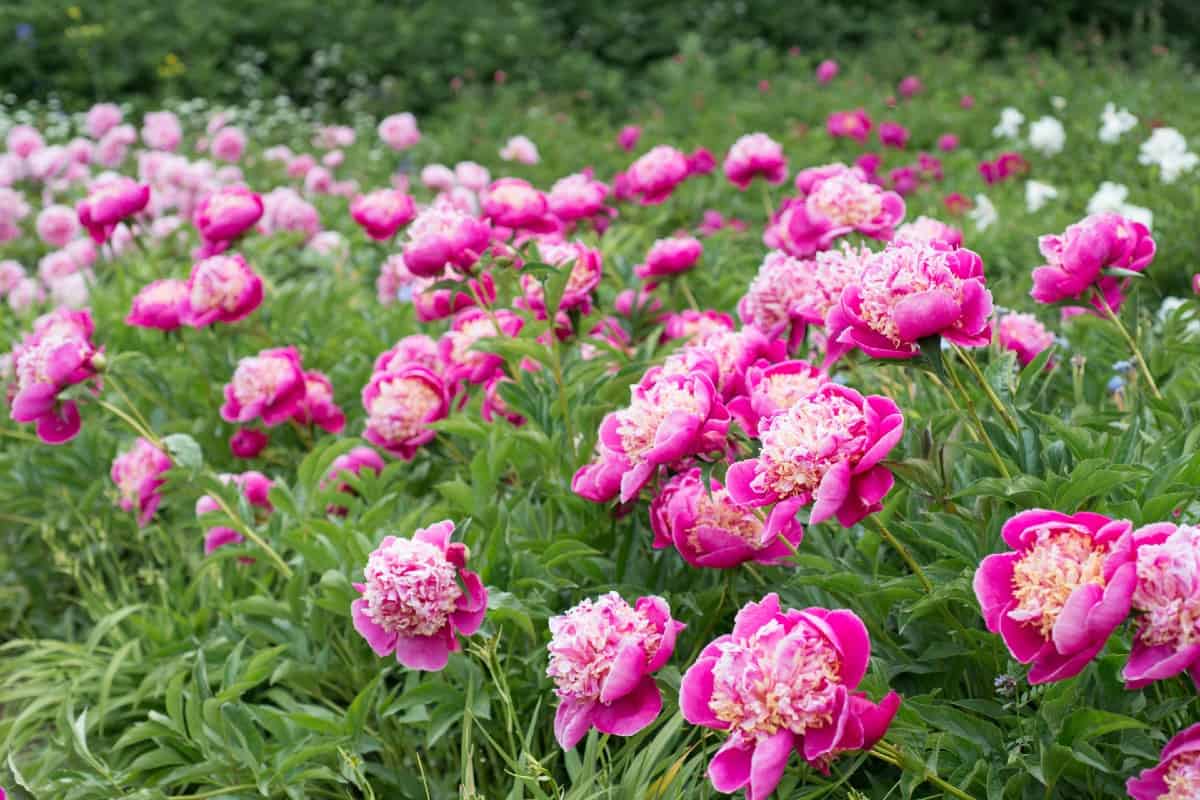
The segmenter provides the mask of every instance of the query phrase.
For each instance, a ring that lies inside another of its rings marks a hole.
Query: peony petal
[[[708,775],[713,786],[718,792],[733,793],[750,783],[754,745],[748,744],[729,738],[714,756],[709,765]]]
[[[387,631],[372,621],[366,614],[367,603],[365,599],[360,598],[352,601],[352,620],[355,628],[364,638],[378,656],[385,657],[391,654],[395,648],[397,635]]]
[[[646,654],[640,643],[633,639],[625,639],[620,645],[601,689],[600,699],[601,703],[610,704],[634,690],[645,676]]]
[[[593,714],[593,723],[598,731],[620,736],[632,736],[653,723],[662,710],[662,699],[660,690],[652,677],[644,676],[640,682],[628,693],[620,697],[610,704],[601,704],[596,707]]]
[[[596,706],[594,702],[575,699],[563,699],[555,713],[554,730],[556,739],[561,747],[565,750],[573,749],[592,727],[592,713]]]
[[[751,760],[750,785],[746,795],[747,800],[765,800],[776,788],[786,768],[789,757],[794,747],[794,736],[790,730],[782,729],[767,737],[759,740],[754,748]]]

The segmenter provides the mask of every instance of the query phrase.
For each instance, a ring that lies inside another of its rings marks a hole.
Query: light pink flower
[[[480,411],[482,418],[491,424],[498,418],[503,418],[513,425],[519,427],[526,423],[525,417],[509,408],[499,391],[500,386],[504,384],[514,384],[513,380],[502,374],[498,373],[486,384]]]
[[[178,146],[182,138],[182,129],[179,119],[174,113],[166,111],[149,112],[144,116],[141,134],[143,141],[148,148],[167,151],[174,151]]]
[[[519,135],[509,139],[499,153],[501,158],[506,161],[514,161],[524,164],[531,165],[536,164],[541,160],[536,146],[527,136]]]
[[[20,124],[12,127],[6,135],[6,148],[8,152],[22,159],[26,159],[34,153],[46,146],[43,137],[37,129],[29,125]]]
[[[146,439],[139,437],[131,449],[118,455],[113,461],[110,475],[119,492],[119,506],[126,511],[136,511],[139,526],[145,526],[154,515],[162,499],[159,489],[165,481],[163,474],[173,467],[169,456]]]
[[[74,238],[79,229],[79,224],[74,210],[67,206],[61,205],[50,205],[42,209],[37,216],[36,226],[39,237],[47,244],[59,248],[63,247]]]
[[[419,447],[433,440],[435,433],[427,424],[447,417],[449,409],[449,399],[446,385],[442,378],[427,368],[413,363],[398,370],[374,374],[362,393],[362,401],[367,414],[365,438],[390,454],[404,460],[411,460]]]
[[[1114,213],[1098,213],[1068,227],[1062,235],[1043,235],[1039,240],[1039,248],[1048,263],[1033,270],[1034,286],[1030,294],[1037,302],[1052,303],[1071,298],[1079,298],[1092,287],[1100,291],[1113,311],[1119,308],[1130,279],[1103,275],[1104,270],[1112,267],[1138,272],[1146,268],[1155,256],[1156,244],[1145,226]]]
[[[80,268],[70,254],[64,250],[59,250],[48,253],[39,260],[38,272],[41,279],[48,285],[79,272]]]
[[[348,480],[352,478],[357,478],[365,472],[370,472],[377,475],[383,471],[386,465],[382,457],[370,447],[358,446],[334,459],[328,471],[321,481],[320,488],[327,488],[336,481],[336,491],[351,496],[358,496],[355,488]],[[342,506],[331,505],[326,508],[329,513],[344,515],[348,509]]]
[[[317,162],[314,156],[306,153],[304,154],[297,154],[291,157],[286,166],[286,172],[289,177],[294,178],[305,178],[309,172],[317,166]]]
[[[634,268],[635,275],[645,281],[652,281],[686,272],[693,268],[703,252],[703,246],[699,240],[690,236],[677,236],[656,240],[648,252],[644,262]]]
[[[216,133],[211,142],[210,151],[213,157],[221,161],[235,163],[239,161],[246,149],[247,141],[245,133],[237,127],[230,126],[222,128]]]
[[[795,350],[803,339],[808,324],[824,325],[827,312],[840,302],[841,293],[845,286],[857,280],[862,270],[862,262],[871,253],[863,249],[853,250],[843,242],[843,248],[818,252],[813,259],[801,260],[777,250],[769,252],[760,266],[757,274],[738,304],[738,314],[743,324],[755,326],[771,340],[785,335],[790,349]]]
[[[997,338],[1001,347],[1016,353],[1018,362],[1023,366],[1028,365],[1042,352],[1053,345],[1055,340],[1054,335],[1032,314],[1013,312],[1000,317],[997,327]]]
[[[449,542],[456,525],[448,520],[415,531],[410,540],[387,535],[370,555],[364,571],[364,583],[354,585],[362,596],[352,602],[351,609],[354,627],[380,657],[394,654],[397,662],[410,669],[438,671],[447,666],[449,654],[461,649],[457,635],[472,636],[481,626],[487,608],[488,592],[477,574],[465,569],[470,552],[464,544]]]
[[[734,144],[726,157],[723,168],[726,176],[735,186],[744,191],[756,176],[762,176],[769,185],[781,185],[787,178],[787,161],[784,156],[782,146],[764,133],[754,133],[741,136]]]
[[[1200,689],[1200,528],[1169,523],[1158,523],[1141,528],[1133,534],[1137,583],[1132,596],[1132,607],[1138,613],[1136,630],[1130,655],[1122,674],[1129,689],[1137,689],[1188,671],[1196,685]]]
[[[885,733],[900,704],[899,696],[890,691],[877,706],[856,689],[866,673],[870,655],[870,640],[864,623],[853,611],[816,608],[781,610],[778,595],[771,593],[758,603],[748,603],[737,615],[732,633],[722,635],[705,647],[696,663],[685,672],[680,691],[680,711],[689,723],[728,732],[728,737],[709,765],[708,776],[719,792],[731,793],[744,788],[747,800],[764,800],[776,789],[793,750],[815,768],[827,773],[830,761],[842,751],[870,749]]]
[[[726,486],[735,502],[758,507],[799,497],[801,505],[814,504],[809,517],[813,525],[835,516],[847,528],[881,508],[881,502],[895,482],[891,471],[881,463],[900,440],[905,422],[896,404],[886,397],[875,395],[866,397],[847,387],[828,382],[775,416],[761,418],[757,435],[762,444],[759,456],[731,464],[726,475]]]
[[[255,356],[241,358],[231,380],[224,388],[225,402],[220,410],[221,417],[228,422],[245,423],[260,417],[269,428],[278,425],[293,417],[305,397],[306,385],[298,351],[293,347],[266,349]]]
[[[218,189],[202,197],[194,212],[193,221],[205,242],[230,242],[252,228],[264,215],[263,197],[243,186],[226,186]]]
[[[448,266],[465,272],[474,265],[490,243],[490,229],[486,223],[445,203],[438,202],[421,211],[406,231],[408,239],[404,252],[406,264],[413,274],[424,277],[440,276]]]
[[[1031,684],[1063,680],[1077,675],[1103,648],[1110,634],[1128,615],[1137,577],[1130,524],[1087,511],[1071,515],[1039,509],[1018,513],[1003,525],[1002,536],[1013,552],[991,555],[984,559],[975,575],[974,586],[988,630],[1000,634],[1014,658],[1023,663],[1034,663],[1028,675]]]
[[[180,320],[190,327],[206,327],[216,322],[232,323],[243,319],[259,307],[263,298],[263,282],[240,254],[212,256],[195,264],[187,281],[185,298],[180,311]]]
[[[466,277],[447,267],[439,279],[429,278],[420,278],[413,286],[414,292],[412,299],[417,319],[422,322],[432,322],[451,316],[464,309],[477,305],[477,298],[490,305],[496,301],[495,285],[489,272],[482,272],[476,277]],[[440,282],[457,283],[462,289],[441,288],[437,289],[429,288],[434,284]]]
[[[898,244],[903,243],[929,244],[935,242],[941,242],[953,248],[962,247],[963,235],[961,230],[936,219],[925,216],[921,216],[910,222],[897,227],[893,241]]]
[[[898,85],[898,90],[901,96],[905,98],[911,98],[923,91],[924,87],[920,79],[916,76],[910,75],[902,79]]]
[[[149,283],[133,297],[131,311],[124,320],[127,325],[166,331],[173,330],[182,325],[181,315],[188,293],[188,286],[186,281],[175,279],[163,279]]]
[[[383,142],[394,150],[400,151],[410,148],[418,143],[421,138],[416,119],[411,113],[406,112],[391,115],[382,120],[378,127],[378,134]]]
[[[839,73],[839,65],[835,60],[829,59],[825,59],[816,67],[816,78],[819,83],[824,84],[830,83]]]
[[[103,244],[112,234],[118,223],[143,210],[150,200],[150,187],[123,176],[118,176],[95,184],[84,201],[77,205],[78,220],[87,230],[96,244]]]
[[[378,241],[386,241],[396,234],[399,229],[413,220],[417,214],[415,203],[411,197],[391,188],[377,190],[357,197],[350,204],[350,213],[355,222],[362,227],[369,237]]]
[[[339,434],[344,429],[346,420],[344,412],[335,403],[332,383],[326,375],[317,371],[304,371],[305,394],[291,418],[300,425],[315,425],[330,433]]]
[[[661,203],[667,199],[677,186],[685,180],[690,173],[687,156],[676,148],[666,145],[659,145],[634,161],[625,174],[629,183],[631,195],[640,195],[642,205],[653,205]]]
[[[454,175],[458,184],[474,192],[481,192],[491,183],[491,175],[487,168],[473,161],[466,161],[455,164]]]
[[[586,599],[565,613],[549,620],[550,635],[548,675],[553,679],[559,702],[554,725],[556,739],[565,750],[573,749],[592,727],[606,734],[629,737],[649,726],[662,710],[661,693],[651,674],[663,667],[673,653],[677,634],[686,626],[672,619],[667,602],[658,596],[640,597],[633,607],[613,591],[594,600]]]
[[[438,374],[443,366],[437,342],[426,334],[412,334],[402,338],[390,349],[380,354],[373,365],[373,372],[395,372],[410,364],[422,366]]]
[[[23,266],[15,260],[7,259],[0,262],[0,295],[5,295],[12,291],[26,276],[26,272]]]
[[[487,189],[482,198],[482,213],[496,226],[539,233],[548,233],[558,229],[557,222],[550,214],[549,206],[546,196],[525,180],[505,177],[494,181]]]
[[[298,232],[302,234],[305,241],[309,241],[321,231],[321,225],[318,210],[291,187],[278,187],[263,197],[263,215],[260,221],[260,228],[264,234],[268,235],[280,232]]]
[[[98,140],[111,130],[121,124],[123,120],[123,113],[117,105],[110,103],[98,103],[87,112],[85,124],[88,135],[93,139]]]
[[[420,176],[421,183],[431,189],[443,192],[450,192],[457,184],[457,176],[450,168],[441,164],[426,165],[421,171]]]
[[[1152,768],[1143,770],[1138,777],[1128,779],[1126,786],[1129,796],[1135,800],[1190,800],[1200,796],[1200,722],[1185,729],[1172,738],[1163,749],[1159,764]]]
[[[710,309],[702,310],[684,309],[686,310],[668,315],[664,321],[663,341],[685,339],[690,340],[701,339],[712,333],[723,331],[733,331],[735,326],[733,318],[726,313]]]
[[[17,313],[21,313],[33,306],[45,300],[45,291],[40,281],[32,277],[23,277],[18,280],[7,294],[7,301],[10,309]]]

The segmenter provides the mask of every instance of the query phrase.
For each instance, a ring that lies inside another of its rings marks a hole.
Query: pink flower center
[[[186,293],[186,285],[181,281],[168,280],[155,283],[141,292],[139,296],[142,304],[157,306],[176,306]]]
[[[963,296],[962,289],[963,280],[954,273],[949,264],[952,254],[924,246],[912,245],[908,246],[891,247],[871,258],[861,276],[861,317],[872,330],[886,337],[895,345],[902,344],[893,312],[896,305],[907,296],[935,289],[948,291],[961,306]]]
[[[1139,548],[1137,560],[1138,584],[1133,596],[1133,606],[1142,611],[1140,638],[1149,646],[1170,645],[1178,649],[1200,642],[1200,528],[1182,526],[1160,545],[1144,545]]]
[[[406,637],[433,635],[443,628],[456,608],[462,591],[456,581],[457,569],[436,546],[423,541],[397,538],[372,553],[364,570],[365,584],[363,596],[367,602],[366,615],[377,625],[387,631]]]
[[[1077,588],[1090,584],[1105,586],[1103,570],[1109,550],[1107,546],[1097,544],[1089,533],[1078,527],[1057,523],[1049,523],[1038,532],[1036,543],[1014,565],[1012,584],[1017,607],[1009,612],[1010,618],[1024,624],[1036,626],[1044,637],[1049,636],[1068,599]]]
[[[646,391],[639,391],[638,387],[634,387],[630,406],[618,412],[618,424],[617,429],[625,455],[636,464],[644,459],[646,453],[654,447],[659,428],[669,415],[681,411],[693,415],[700,414],[700,401],[696,396],[693,382],[689,380],[680,381],[663,378]]]
[[[878,187],[864,181],[849,173],[845,173],[825,179],[807,201],[808,209],[832,221],[835,225],[856,227],[877,218],[883,212],[882,193]]]
[[[1200,796],[1200,753],[1187,753],[1173,759],[1164,777],[1168,790],[1166,794],[1160,796],[1157,800],[1194,800]]]
[[[239,363],[232,380],[233,393],[240,405],[246,406],[256,402],[267,402],[276,397],[287,382],[295,376],[295,366],[287,359],[269,356],[256,356],[244,359]]]
[[[197,265],[191,286],[190,303],[194,309],[201,310],[220,308],[226,311],[236,310],[247,283],[246,275],[239,264],[233,259],[219,256],[204,261]]]
[[[386,440],[394,442],[407,440],[424,430],[426,421],[441,404],[442,400],[438,393],[423,380],[411,378],[394,378],[382,382],[379,386],[379,393],[370,404],[368,425]]]
[[[720,655],[713,668],[714,684],[708,707],[718,719],[729,724],[733,735],[756,739],[772,735],[782,729],[800,735],[809,729],[827,725],[831,722],[841,663],[837,651],[821,633],[802,619],[789,631],[776,619],[759,628],[748,640],[726,642],[720,645]]]
[[[752,488],[763,493],[774,492],[780,499],[813,492],[830,469],[844,460],[853,466],[864,453],[867,445],[867,425],[862,410],[850,400],[840,395],[819,390],[799,400],[770,419],[765,429],[761,431],[760,470],[751,483]]]
[[[641,645],[647,661],[653,658],[662,644],[662,634],[653,623],[613,591],[594,600],[585,600],[564,614],[548,620],[552,638],[548,648],[550,654],[547,675],[554,680],[558,697],[598,700],[622,644],[630,639]]]
[[[795,259],[780,251],[772,251],[767,256],[749,287],[742,307],[757,327],[767,332],[790,321],[792,315],[806,297],[816,289],[812,262]]]
[[[707,492],[701,491],[696,504],[696,523],[687,532],[687,539],[694,550],[703,550],[702,544],[699,539],[699,530],[702,526],[720,529],[740,539],[752,548],[760,549],[771,543],[763,541],[763,523],[750,509],[734,504],[725,488],[712,491],[711,497]]]

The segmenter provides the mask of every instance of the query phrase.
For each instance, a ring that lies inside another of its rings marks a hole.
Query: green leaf
[[[193,472],[201,470],[204,464],[203,453],[198,443],[191,436],[181,433],[167,435],[162,440],[168,451],[174,464],[187,470]]]

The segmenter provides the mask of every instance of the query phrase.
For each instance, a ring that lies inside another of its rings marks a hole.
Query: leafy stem
[[[1156,399],[1164,399],[1135,340],[1111,307],[1101,291],[1094,289],[1094,296],[1104,314],[1114,325],[1128,346],[1142,374]]]

